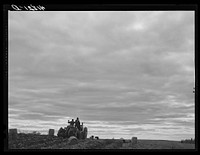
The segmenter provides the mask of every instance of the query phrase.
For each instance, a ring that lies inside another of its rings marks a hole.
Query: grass
[[[195,144],[183,143],[177,141],[157,140],[139,140],[138,139],[137,144],[132,145],[131,143],[123,143],[123,141],[119,139],[94,139],[78,140],[78,144],[72,145],[68,145],[67,140],[67,139],[60,138],[56,136],[50,137],[47,135],[21,134],[18,134],[17,139],[13,140],[9,138],[9,149],[195,149]]]

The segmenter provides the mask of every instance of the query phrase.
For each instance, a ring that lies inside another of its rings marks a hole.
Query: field
[[[195,145],[191,144],[181,143],[177,141],[157,140],[142,140],[138,139],[137,144],[131,145],[131,143],[127,142],[126,143],[119,139],[90,139],[88,138],[84,140],[78,140],[78,143],[73,145],[68,143],[67,139],[60,138],[56,136],[51,137],[47,135],[21,134],[18,134],[16,139],[15,140],[9,139],[8,142],[8,148],[11,149],[195,149]]]

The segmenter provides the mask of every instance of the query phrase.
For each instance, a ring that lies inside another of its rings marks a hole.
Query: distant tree
[[[195,139],[191,139],[193,138],[189,139],[181,140],[181,143],[187,143],[194,144],[195,143]]]

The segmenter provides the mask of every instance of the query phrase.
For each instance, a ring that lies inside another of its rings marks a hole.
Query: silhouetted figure
[[[75,123],[73,118],[72,121],[69,121],[68,119],[68,124],[69,122],[72,127],[73,127]]]
[[[75,127],[79,128],[77,129],[80,130],[81,130],[80,126],[80,122],[78,116],[75,122]]]
[[[95,139],[99,139],[98,135],[97,137],[96,135]]]

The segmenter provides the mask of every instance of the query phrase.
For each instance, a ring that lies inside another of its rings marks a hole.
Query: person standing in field
[[[69,121],[68,119],[68,124],[69,122],[71,127],[72,126],[73,128],[75,121],[74,123],[74,119],[71,120],[73,121]]]
[[[80,122],[78,116],[75,122],[75,127],[79,128],[77,129],[80,130]]]

